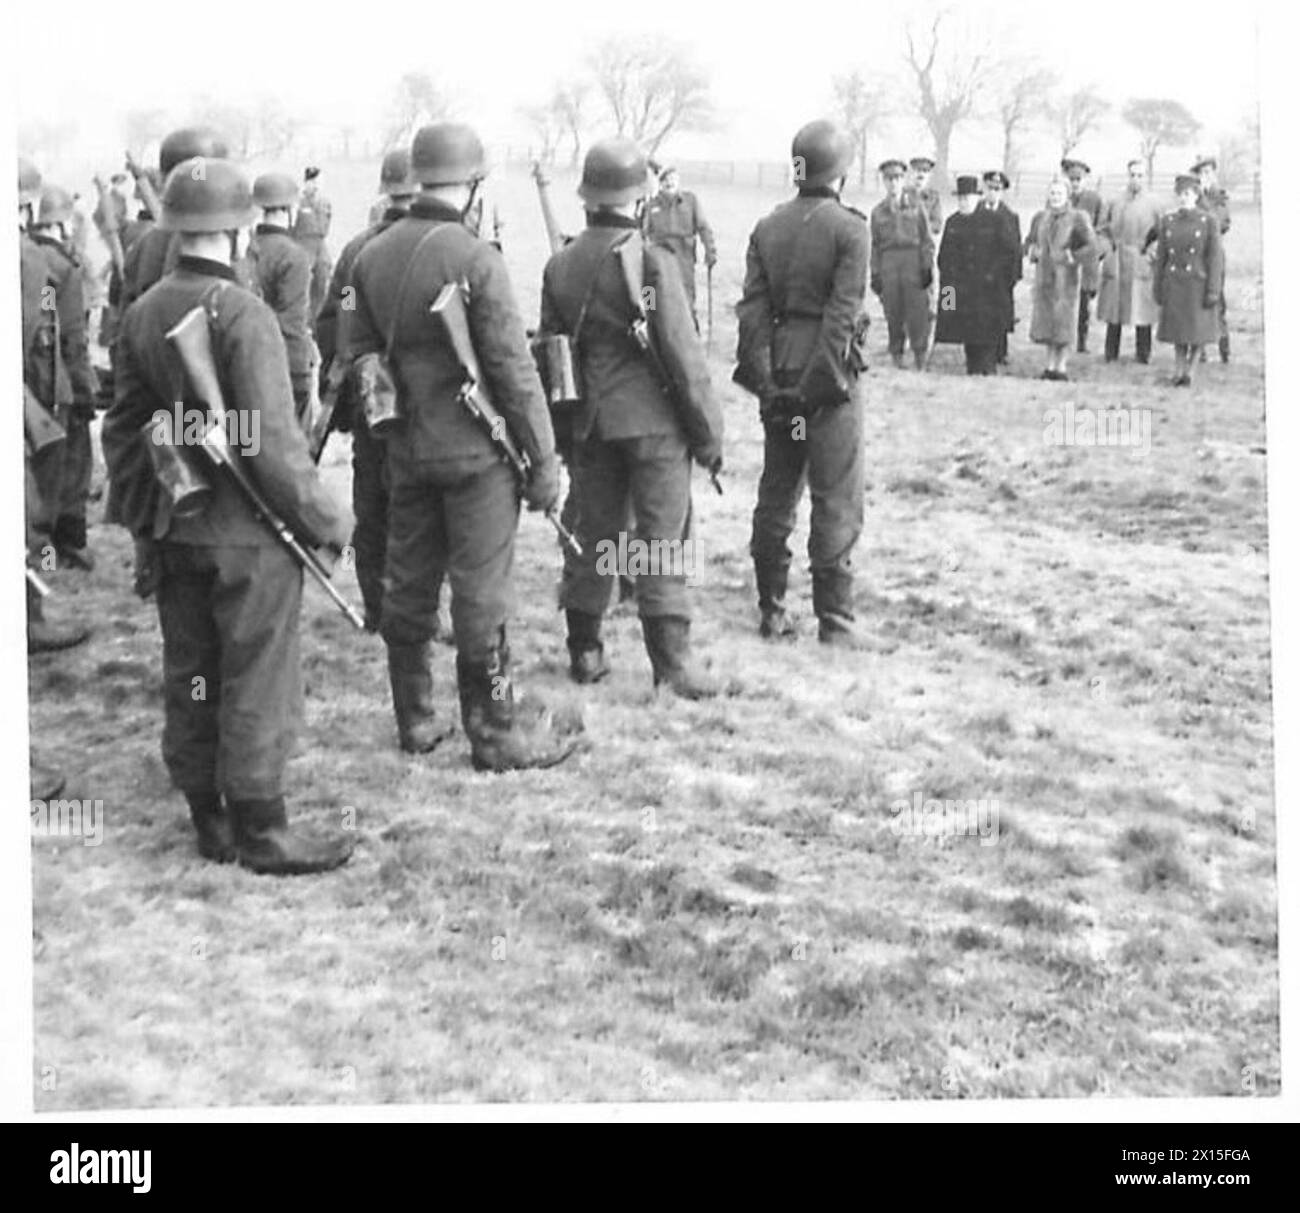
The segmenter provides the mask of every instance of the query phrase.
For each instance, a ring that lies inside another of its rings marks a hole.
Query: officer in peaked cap
[[[1194,366],[1202,347],[1214,341],[1219,334],[1219,304],[1224,281],[1222,236],[1217,221],[1200,206],[1201,182],[1198,174],[1178,174],[1174,186],[1180,205],[1160,218],[1153,271],[1153,290],[1160,312],[1156,340],[1174,345],[1176,362],[1173,386],[1191,387]]]
[[[1218,162],[1214,155],[1200,157],[1188,172],[1198,177],[1200,185],[1198,200],[1198,206],[1213,216],[1218,224],[1220,237],[1227,235],[1231,225],[1228,192],[1218,184]],[[1230,340],[1226,317],[1226,289],[1219,289],[1219,326],[1218,343],[1221,362],[1228,363],[1230,355]],[[1226,248],[1224,254],[1224,273],[1226,282]],[[1202,347],[1201,360],[1205,362],[1206,352]]]
[[[1100,194],[1087,187],[1086,183],[1092,172],[1090,165],[1082,159],[1067,156],[1061,160],[1060,168],[1068,183],[1068,198],[1071,206],[1085,214],[1094,232],[1100,222],[1103,206]],[[1076,345],[1078,353],[1086,353],[1088,349],[1092,301],[1098,293],[1100,282],[1100,260],[1091,256],[1080,268],[1080,291]]]
[[[666,165],[658,172],[660,189],[646,204],[644,218],[644,233],[649,242],[664,245],[677,259],[681,278],[694,314],[696,291],[695,273],[697,242],[703,245],[706,269],[712,269],[717,260],[716,239],[697,196],[693,192],[680,189],[680,173],[675,165]]]
[[[1019,217],[1006,201],[1006,196],[1011,187],[1011,180],[1003,170],[991,170],[983,173],[984,200],[980,205],[998,218],[1004,229],[998,243],[1002,253],[998,276],[1003,285],[1006,297],[1004,314],[1007,326],[998,343],[996,355],[997,365],[1006,365],[1008,361],[1008,337],[1015,325],[1014,291],[1023,274],[1022,235]]]
[[[878,166],[887,194],[870,212],[870,288],[881,300],[889,332],[889,352],[896,368],[903,365],[905,342],[910,342],[917,370],[924,369],[930,342],[929,288],[932,284],[935,250],[927,216],[905,193],[907,166],[901,159],[887,159]]]
[[[257,213],[245,174],[226,160],[185,160],[173,168],[163,191],[160,230],[178,235],[177,266],[127,311],[122,321],[114,402],[103,423],[103,449],[110,479],[108,518],[129,529],[136,540],[136,592],[157,598],[163,641],[164,726],[163,755],[173,782],[186,796],[202,856],[220,863],[235,860],[257,873],[296,874],[323,871],[347,861],[351,848],[343,835],[319,838],[288,824],[283,781],[302,710],[303,693],[299,633],[303,574],[300,567],[227,476],[213,477],[211,499],[199,512],[176,516],[154,475],[145,428],[160,410],[169,415],[177,406],[178,364],[166,334],[198,306],[204,309],[230,416],[258,416],[257,436],[228,434],[245,474],[304,544],[338,553],[351,535],[351,514],[326,491],[294,416],[294,403],[279,325],[269,307],[236,283],[231,263]]]
[[[249,255],[252,288],[275,312],[283,336],[299,424],[306,428],[320,359],[310,331],[312,263],[307,251],[289,234],[293,213],[299,197],[298,185],[291,175],[281,172],[268,172],[255,179],[252,197],[263,213],[250,242]]]
[[[476,768],[494,771],[551,766],[567,757],[577,743],[515,704],[506,627],[513,604],[513,560],[520,487],[489,436],[478,426],[458,396],[464,376],[454,350],[431,321],[428,308],[448,284],[464,284],[470,336],[493,399],[532,471],[523,493],[531,507],[546,512],[559,500],[559,472],[550,418],[501,253],[466,225],[488,166],[478,134],[462,123],[440,122],[420,128],[411,145],[411,172],[422,188],[406,215],[364,244],[352,266],[355,309],[343,312],[339,343],[352,357],[389,350],[405,411],[387,445],[389,529],[380,631],[387,647],[390,682],[401,748],[409,752],[430,752],[451,732],[434,713],[431,643],[437,631],[438,592],[444,575],[449,579],[461,717]]]
[[[863,640],[854,623],[852,553],[862,529],[864,481],[863,404],[860,375],[869,253],[867,217],[844,204],[839,196],[854,153],[851,139],[832,122],[818,119],[795,134],[791,149],[798,194],[758,222],[749,241],[743,295],[737,307],[739,326],[735,381],[759,397],[765,449],[751,538],[760,613],[760,636],[775,639],[795,634],[784,604],[792,555],[787,543],[806,481],[812,501],[809,545],[814,605],[822,643],[861,648]]]

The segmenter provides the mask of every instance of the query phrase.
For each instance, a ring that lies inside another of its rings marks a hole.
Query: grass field
[[[699,649],[730,683],[727,697],[700,705],[655,698],[635,616],[624,608],[609,621],[613,678],[583,692],[567,683],[553,535],[535,515],[521,522],[514,646],[524,693],[585,706],[589,748],[555,771],[493,777],[472,773],[461,735],[420,760],[397,752],[380,640],[354,634],[310,587],[304,597],[309,720],[291,770],[292,810],[303,819],[356,825],[358,848],[349,866],[321,878],[277,881],[203,863],[160,760],[159,640],[153,607],[132,597],[126,535],[97,525],[98,574],[55,573],[58,609],[96,622],[90,645],[31,662],[33,733],[58,740],[72,795],[104,801],[103,845],[33,838],[36,1109],[379,1102],[1273,1095],[1279,1090],[1276,901],[1258,216],[1240,214],[1229,239],[1234,362],[1207,366],[1192,392],[1171,389],[1168,346],[1149,368],[1079,357],[1071,385],[1038,382],[1041,354],[1016,332],[1009,376],[972,381],[959,374],[960,350],[942,347],[928,376],[882,368],[885,325],[876,312],[867,414],[868,487],[856,602],[875,651],[831,655],[816,645],[805,562],[797,562],[791,597],[806,616],[798,643],[771,647],[758,640],[747,531],[762,449],[755,405],[728,382],[746,233],[779,196],[723,190],[705,198],[721,240],[713,366],[729,424],[725,498],[699,491],[695,610]],[[1047,444],[1045,418],[1063,405],[1149,410],[1151,450]],[[529,182],[515,174],[498,183],[508,260],[531,320],[545,248]],[[940,837],[898,828],[917,799],[985,800],[989,837]],[[373,169],[335,167],[325,175],[345,236],[363,221]],[[443,711],[456,714],[451,651],[440,650],[437,693]],[[330,481],[347,489],[347,443],[339,439],[325,458]],[[563,219],[577,221],[568,183],[555,187]]]

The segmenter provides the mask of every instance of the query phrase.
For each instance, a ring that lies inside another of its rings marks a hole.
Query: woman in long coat
[[[1096,236],[1087,215],[1070,205],[1066,181],[1056,178],[1049,187],[1046,208],[1034,215],[1026,242],[1026,252],[1036,269],[1030,339],[1047,347],[1047,366],[1042,375],[1045,380],[1063,381],[1067,379],[1066,366],[1071,346],[1077,338],[1081,264],[1097,258]]]
[[[1223,246],[1217,219],[1197,206],[1199,178],[1181,174],[1176,180],[1179,208],[1164,215],[1159,224],[1153,288],[1160,312],[1157,340],[1175,345],[1174,386],[1191,386],[1193,368],[1203,345],[1213,343],[1219,336],[1219,306],[1223,290],[1224,266]]]
[[[940,281],[935,342],[963,344],[968,375],[994,375],[999,342],[1011,325],[1007,277],[1013,260],[1018,262],[1018,250],[1005,248],[1007,226],[991,211],[977,205],[982,194],[978,177],[962,176],[957,179],[958,211],[946,220],[938,254]]]

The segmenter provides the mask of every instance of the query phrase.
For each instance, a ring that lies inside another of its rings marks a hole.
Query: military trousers
[[[914,351],[923,352],[928,349],[931,323],[929,294],[922,284],[922,273],[917,248],[883,249],[880,254],[881,301],[887,324],[890,355],[898,355],[904,353],[905,341]]]
[[[694,571],[694,545],[691,533],[691,465],[688,447],[681,435],[669,434],[610,440],[592,438],[576,443],[570,467],[577,507],[577,533],[584,552],[581,558],[566,548],[559,603],[563,609],[601,617],[607,610],[621,574],[635,576],[637,611],[642,618],[673,617],[690,619],[687,576]],[[629,509],[634,520],[634,534],[627,533]]]
[[[200,546],[160,542],[158,553],[160,577],[156,595],[163,641],[164,722],[162,756],[175,785],[189,797],[206,797],[219,791],[229,800],[273,799],[283,794],[283,776],[302,718],[303,689],[300,656],[300,613],[303,573],[288,553],[278,546]]]
[[[59,409],[59,418],[66,430],[59,480],[57,511],[53,537],[57,548],[83,549],[87,542],[87,526],[86,511],[89,498],[94,463],[91,432],[92,410],[79,404]]]
[[[773,582],[781,595],[793,556],[788,543],[805,485],[812,501],[808,553],[815,582],[820,575],[850,586],[852,551],[862,531],[864,512],[865,466],[862,401],[859,389],[847,404],[816,410],[810,417],[765,421],[764,461],[752,523],[751,553],[761,580]]]
[[[496,651],[513,605],[512,565],[519,514],[519,495],[514,472],[493,455],[485,452],[481,462],[413,459],[394,442],[387,445],[386,458],[389,480],[389,510],[380,634],[389,646],[421,645],[433,639],[438,629],[439,596],[444,578],[450,583],[452,628],[459,657],[466,662],[487,661]]]

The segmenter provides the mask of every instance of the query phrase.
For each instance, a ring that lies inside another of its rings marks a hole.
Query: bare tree
[[[1068,157],[1090,131],[1095,130],[1102,119],[1111,109],[1110,103],[1100,96],[1091,85],[1076,90],[1058,99],[1050,105],[1049,110],[1057,126],[1062,158]]]
[[[1014,180],[1018,173],[1020,157],[1020,136],[1025,129],[1041,118],[1046,109],[1046,101],[1057,80],[1056,72],[1026,62],[1014,65],[1005,73],[1006,83],[1000,91],[997,102],[997,117],[1003,134],[1002,170]]]
[[[1230,133],[1224,134],[1219,141],[1218,164],[1220,183],[1231,189],[1237,189],[1249,183],[1252,187],[1256,184],[1260,161],[1260,126],[1258,109],[1254,109],[1243,117]]]
[[[997,69],[997,60],[989,36],[954,31],[949,10],[939,9],[930,18],[928,28],[919,28],[910,21],[905,28],[906,60],[913,76],[917,91],[919,113],[930,132],[934,143],[937,180],[947,180],[951,137],[958,125],[973,114],[980,95]]]
[[[870,138],[877,133],[890,112],[888,101],[888,89],[882,84],[869,84],[863,71],[856,68],[853,72],[835,77],[831,82],[836,114],[852,139],[858,164],[858,184],[865,187],[869,172],[867,151]]]
[[[1202,126],[1181,103],[1173,99],[1146,98],[1129,100],[1121,113],[1124,121],[1135,127],[1139,133],[1142,153],[1146,161],[1148,180],[1153,178],[1155,154],[1161,146],[1177,147],[1189,144]]]
[[[215,128],[227,139],[233,158],[244,160],[252,155],[257,135],[257,117],[252,109],[205,95],[197,100],[191,110],[191,122],[196,125],[205,125]]]
[[[601,42],[589,60],[596,86],[608,108],[618,134],[634,139],[651,157],[672,131],[707,129],[714,116],[707,73],[691,61],[685,48],[662,37],[638,37],[616,36]]]
[[[258,99],[255,117],[257,142],[260,154],[273,159],[284,156],[292,146],[299,131],[299,123],[276,98],[268,94]]]
[[[576,167],[580,159],[584,134],[587,122],[586,106],[591,87],[582,79],[558,83],[555,87],[551,103],[555,118],[570,140],[570,165]]]
[[[384,151],[408,144],[419,127],[445,117],[449,107],[446,99],[428,71],[410,71],[403,74],[395,91],[384,141]]]
[[[70,142],[77,136],[78,124],[74,119],[50,120],[35,118],[23,122],[17,132],[18,151],[39,161],[57,160]]]

